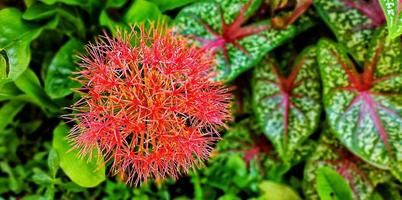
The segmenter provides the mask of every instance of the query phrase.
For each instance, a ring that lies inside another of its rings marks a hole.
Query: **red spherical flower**
[[[69,137],[75,148],[79,149],[82,155],[91,154],[95,148],[102,154],[106,163],[111,163],[111,174],[122,174],[128,182],[137,184],[150,178],[156,179],[170,177],[177,178],[181,172],[185,172],[201,165],[208,157],[211,150],[211,146],[219,137],[218,128],[224,125],[225,121],[230,120],[230,105],[231,95],[229,89],[219,82],[211,81],[211,65],[214,59],[206,52],[193,46],[189,46],[186,38],[176,35],[165,25],[152,25],[146,29],[142,26],[132,28],[132,32],[119,34],[115,39],[105,35],[95,43],[87,46],[88,56],[82,56],[80,65],[82,69],[78,74],[77,80],[84,86],[79,90],[82,94],[81,99],[72,106],[74,112],[72,119],[78,122],[71,131]]]

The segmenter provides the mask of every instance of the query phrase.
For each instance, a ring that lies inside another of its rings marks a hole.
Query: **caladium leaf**
[[[335,43],[327,40],[319,41],[318,58],[324,90],[323,95],[324,105],[330,126],[341,142],[353,152],[365,160],[377,166],[384,168],[390,168],[396,177],[401,180],[402,174],[402,158],[401,154],[402,136],[401,132],[402,128],[402,48],[400,41],[390,41],[386,40],[386,29],[381,29],[374,39],[368,53],[367,60],[361,73],[354,67],[352,62],[347,56],[346,52]]]
[[[289,75],[283,75],[275,65],[275,61],[270,58],[264,60],[261,64],[257,66],[254,72],[253,83],[253,97],[254,109],[258,120],[266,136],[271,140],[280,156],[285,161],[291,159],[295,151],[306,138],[316,130],[318,124],[321,111],[321,96],[320,81],[318,69],[318,65],[316,61],[316,48],[311,47],[304,50],[297,59]]]
[[[217,62],[216,71],[217,72],[216,79],[223,80],[232,80],[241,73],[250,68],[259,62],[267,52],[278,46],[294,36],[298,33],[312,26],[312,22],[306,17],[301,18],[293,25],[288,26],[288,28],[283,30],[277,30],[270,28],[270,23],[268,20],[248,25],[244,25],[259,6],[262,0],[219,0],[211,1],[199,2],[191,5],[182,9],[175,20],[176,28],[179,33],[190,37],[197,44],[208,50],[211,50],[216,57]]]
[[[402,8],[402,1],[400,0],[379,0],[380,4],[383,9],[386,19],[389,32],[389,37],[392,39],[397,37],[402,34],[402,12],[401,14]]]
[[[333,32],[338,40],[345,46],[347,50],[356,60],[360,62],[364,61],[367,50],[366,48],[374,31],[373,28],[381,25],[385,22],[385,18],[377,1],[378,0],[371,0],[370,2],[366,2],[363,0],[314,0],[314,4],[321,17]]]
[[[329,167],[337,172],[345,179],[352,191],[353,198],[357,200],[369,199],[376,185],[384,182],[391,178],[389,172],[375,167],[365,162],[347,150],[335,137],[327,128],[321,136],[320,143],[312,154],[307,162],[304,173],[304,193],[307,199],[315,200],[319,198],[317,191],[317,177],[318,169],[325,167]]]

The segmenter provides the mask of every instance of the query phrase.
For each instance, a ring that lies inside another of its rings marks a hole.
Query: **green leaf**
[[[265,200],[301,200],[300,196],[293,190],[289,187],[285,185],[277,183],[270,181],[264,181],[259,184],[259,187],[262,194],[258,199]]]
[[[317,180],[317,190],[319,195],[322,200],[353,200],[352,193],[352,192],[345,179],[334,170],[330,168],[326,167],[318,168],[316,182]]]
[[[73,5],[84,6],[88,4],[89,0],[40,0],[44,3],[50,5],[52,5],[56,3],[63,3],[69,5]]]
[[[18,193],[23,189],[23,185],[22,180],[18,179],[16,176],[16,175],[13,170],[10,166],[6,161],[2,161],[1,163],[0,161],[0,170],[8,175],[8,182],[7,182],[9,187],[13,192]]]
[[[53,178],[55,178],[58,170],[59,168],[60,160],[58,155],[56,151],[57,150],[51,149],[49,152],[48,159],[49,160],[47,160],[50,173]]]
[[[43,186],[47,186],[53,183],[53,179],[47,174],[41,170],[37,168],[34,168],[33,171],[34,171],[34,175],[32,176],[32,180],[37,184]]]
[[[53,16],[57,12],[56,7],[43,4],[39,2],[38,2],[36,3],[35,3],[26,10],[22,16],[23,19],[28,20],[38,20],[46,18]]]
[[[399,180],[402,180],[402,156],[399,155],[402,138],[402,94],[402,50],[400,41],[386,41],[386,30],[384,29],[376,34],[370,47],[362,73],[359,73],[343,49],[338,47],[336,43],[326,40],[319,41],[318,58],[323,83],[324,105],[329,123],[331,128],[344,145],[345,145],[353,152],[365,160],[379,167],[386,168],[390,168]]]
[[[72,80],[71,77],[76,68],[76,65],[74,61],[74,56],[79,52],[83,52],[83,46],[77,39],[71,39],[61,47],[54,57],[49,66],[48,69],[45,82],[45,90],[50,97],[54,99],[63,97],[68,95],[72,93],[72,88],[77,88],[79,85],[79,83]]]
[[[388,181],[391,177],[390,173],[387,171],[379,169],[365,162],[358,157],[354,155],[345,148],[326,127],[324,131],[321,135],[320,143],[311,155],[304,168],[304,180],[303,187],[304,193],[307,199],[318,199],[317,186],[317,177],[318,169],[325,167],[330,168],[338,172],[347,182],[352,191],[353,199],[360,200],[365,200],[369,198],[378,184]]]
[[[10,101],[6,103],[2,105],[2,106],[0,109],[0,134],[6,127],[6,126],[12,122],[13,122],[14,117],[20,112],[23,107],[25,103],[21,101]]]
[[[0,87],[1,89],[2,85],[1,81],[7,79],[7,63],[6,59],[3,57],[4,56],[0,54]]]
[[[206,1],[195,3],[182,9],[175,20],[175,28],[183,35],[189,36],[195,44],[214,52],[217,63],[216,70],[216,79],[229,81],[233,79],[243,72],[257,64],[266,54],[269,51],[279,46],[299,33],[312,26],[312,23],[308,17],[304,16],[297,21],[294,25],[290,25],[287,29],[281,30],[277,30],[270,28],[270,22],[266,20],[249,25],[245,25],[248,18],[259,8],[261,1],[259,0],[252,1],[236,0],[221,0],[216,2],[214,1]]]
[[[123,30],[128,30],[128,26],[127,28],[123,23],[114,21],[114,20],[109,17],[106,10],[102,10],[100,15],[99,18],[99,23],[100,25],[108,28],[112,33],[114,35],[116,34],[116,30],[119,28],[123,28]]]
[[[271,140],[280,156],[284,161],[288,161],[292,159],[295,152],[300,146],[316,129],[319,123],[321,111],[321,95],[320,80],[316,58],[316,48],[311,47],[304,50],[299,56],[293,66],[289,75],[284,75],[273,59],[270,56],[255,68],[252,86],[254,109],[260,126],[267,137]]]
[[[148,1],[153,3],[157,5],[162,12],[169,10],[170,10],[181,7],[190,3],[196,2],[196,0],[168,0],[170,1],[162,0],[148,0]]]
[[[347,50],[357,61],[362,62],[365,60],[365,55],[367,51],[367,46],[373,33],[373,29],[364,27],[370,25],[371,21],[370,19],[357,9],[351,8],[346,5],[346,0],[314,0],[313,2],[317,10],[321,17],[324,21],[329,27],[335,35],[338,40],[347,48]]]
[[[127,1],[128,0],[107,0],[107,3],[105,7],[108,8],[119,8],[123,6]]]
[[[105,180],[105,167],[101,166],[103,161],[100,160],[100,156],[96,150],[94,150],[93,156],[89,161],[87,156],[81,159],[77,157],[79,153],[77,150],[72,150],[72,146],[66,141],[66,137],[69,131],[68,126],[61,122],[54,130],[53,135],[53,147],[56,151],[60,158],[60,166],[67,176],[78,185],[84,187],[94,187],[96,186]]]
[[[155,21],[162,20],[160,21],[166,20],[166,16],[164,16],[156,5],[150,2],[143,0],[135,0],[130,6],[125,14],[123,18],[123,21],[130,25],[142,22],[147,22],[147,20]]]
[[[14,8],[1,9],[0,14],[0,32],[2,37],[0,37],[0,50],[5,50],[8,60],[9,65],[7,79],[1,79],[0,82],[14,81],[26,70],[30,61],[31,57],[30,44],[34,39],[38,37],[42,30],[41,28],[36,27],[29,25],[22,20],[21,13],[18,9]]]
[[[33,102],[40,106],[43,110],[48,111],[53,114],[59,112],[60,110],[58,106],[49,98],[41,86],[38,78],[34,72],[30,69],[28,68],[15,82],[16,86],[27,95],[31,98]]]
[[[401,35],[402,33],[402,13],[401,15],[402,7],[402,1],[398,0],[379,0],[380,3],[384,13],[386,17],[389,34],[389,39],[393,39]]]

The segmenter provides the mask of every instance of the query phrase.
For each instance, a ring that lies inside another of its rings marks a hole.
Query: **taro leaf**
[[[317,191],[319,195],[321,200],[353,200],[352,193],[352,192],[346,180],[336,171],[331,168],[327,167],[322,167],[317,170],[316,185],[317,183]]]
[[[38,37],[42,30],[42,29],[37,27],[31,26],[24,22],[21,17],[21,13],[18,9],[14,8],[7,8],[0,11],[0,31],[1,35],[0,40],[0,51],[5,50],[8,60],[8,74],[6,79],[1,79],[0,82],[4,82],[13,81],[17,79],[27,68],[31,57],[30,44],[34,39]]]
[[[289,75],[283,75],[275,65],[275,61],[270,58],[263,61],[254,71],[253,84],[253,97],[254,109],[259,123],[267,137],[271,140],[280,156],[285,162],[293,157],[295,150],[299,148],[301,143],[304,141],[314,132],[318,125],[321,111],[321,105],[320,101],[321,97],[320,82],[319,74],[316,59],[316,48],[311,47],[304,50],[297,59]]]
[[[59,156],[60,160],[60,167],[66,174],[70,179],[80,186],[85,187],[94,187],[101,183],[101,182],[105,180],[105,168],[100,159],[99,155],[96,150],[92,154],[92,158],[88,159],[87,155],[86,157],[80,159],[77,154],[79,154],[77,150],[72,150],[72,146],[67,142],[66,138],[69,131],[68,126],[61,122],[54,130],[53,135],[53,147],[56,151]]]
[[[61,47],[54,57],[49,66],[45,82],[45,90],[51,98],[61,98],[67,95],[72,93],[71,88],[75,88],[79,86],[79,84],[71,79],[72,72],[76,69],[73,58],[79,52],[83,50],[83,46],[77,39],[71,39]]]
[[[373,21],[367,16],[357,9],[347,4],[353,0],[314,0],[314,4],[317,10],[321,17],[330,28],[335,35],[338,40],[347,48],[347,50],[357,61],[362,62],[365,60],[365,54],[367,51],[367,46],[373,33]]]
[[[317,177],[318,169],[322,167],[328,167],[338,172],[347,182],[352,191],[354,199],[364,200],[369,199],[370,196],[377,184],[385,182],[391,178],[389,172],[377,168],[365,162],[351,153],[344,147],[341,144],[329,130],[325,130],[321,136],[320,143],[316,149],[311,155],[305,167],[304,176],[304,193],[307,199],[318,199],[317,188]]]
[[[261,2],[260,0],[225,0],[213,1],[208,1],[195,3],[181,10],[175,20],[175,25],[178,32],[183,35],[189,36],[193,42],[207,50],[210,50],[215,56],[217,62],[216,71],[216,79],[230,81],[243,72],[258,63],[267,52],[280,45],[300,32],[312,26],[312,22],[306,17],[302,17],[294,25],[290,25],[287,29],[279,30],[271,29],[269,21],[263,21],[249,25],[244,25],[248,19],[258,8]]]
[[[344,50],[331,41],[325,40],[319,41],[318,58],[324,90],[324,105],[330,126],[341,142],[353,152],[363,159],[377,166],[384,168],[391,168],[391,170],[398,179],[402,181],[402,158],[401,154],[402,136],[401,132],[402,126],[402,48],[400,40],[396,41],[390,41],[386,40],[386,30],[382,29],[376,33],[367,56],[368,57],[362,73],[359,72],[348,58]]]
[[[402,34],[402,1],[400,0],[379,0],[380,4],[383,9],[386,19],[390,38],[393,39],[397,37]]]
[[[31,100],[33,102],[41,107],[44,111],[48,111],[52,114],[56,113],[60,111],[59,106],[54,103],[45,92],[40,84],[40,82],[38,78],[34,72],[30,69],[28,68],[15,82],[16,86],[28,96]]]

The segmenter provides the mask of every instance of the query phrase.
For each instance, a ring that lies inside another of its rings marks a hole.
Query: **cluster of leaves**
[[[402,181],[402,46],[401,39],[402,27],[401,0],[313,0],[265,0],[209,0],[205,1],[185,0],[104,0],[25,0],[20,2],[2,1],[0,5],[0,196],[29,199],[224,199],[401,199]],[[212,51],[216,58],[216,78],[236,87],[236,101],[233,112],[235,119],[228,130],[222,133],[222,138],[205,167],[177,180],[154,180],[135,188],[128,187],[119,179],[106,179],[105,168],[93,152],[91,159],[79,159],[65,139],[70,127],[58,117],[69,112],[64,109],[79,97],[72,91],[80,85],[71,78],[77,66],[74,55],[83,51],[85,42],[94,40],[104,29],[115,35],[116,28],[128,29],[130,25],[148,20],[167,20],[177,33],[188,36],[193,44]]]

